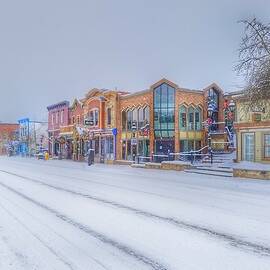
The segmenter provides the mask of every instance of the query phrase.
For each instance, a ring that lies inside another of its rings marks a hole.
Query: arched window
[[[187,110],[186,106],[182,105],[180,108],[179,113],[179,126],[180,130],[186,130],[187,126]]]
[[[126,111],[122,111],[122,130],[125,131],[126,131],[127,125],[127,115]]]
[[[138,128],[141,129],[139,128],[143,127],[144,123],[144,109],[143,108],[139,108],[138,111]]]
[[[217,91],[213,88],[211,88],[210,90],[209,88],[208,95],[208,105],[211,105],[213,107],[213,111],[218,111],[219,105],[219,95]]]
[[[132,125],[137,128],[136,129],[138,128],[138,110],[136,107],[132,112]]]
[[[132,128],[132,112],[133,111],[129,110],[127,112],[127,130],[129,130],[129,132]]]
[[[169,138],[174,136],[174,127],[175,117],[174,113],[175,99],[175,89],[167,84],[165,83],[164,83],[154,89],[154,125],[155,133],[156,137],[164,137]],[[171,131],[173,132],[168,132]]]
[[[194,109],[193,107],[189,107],[188,110],[188,130],[194,130]]]
[[[195,130],[201,130],[202,128],[202,109],[199,107],[198,106],[195,110]]]
[[[111,125],[112,119],[112,112],[111,108],[107,108],[107,125]]]
[[[143,113],[144,117],[143,115],[144,122],[144,125],[149,124],[150,120],[150,115],[149,106],[148,106],[143,109]]]

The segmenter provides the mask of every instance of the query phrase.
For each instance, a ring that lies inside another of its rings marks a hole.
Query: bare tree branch
[[[245,24],[245,34],[241,42],[239,50],[239,59],[238,63],[235,67],[236,71],[246,77],[247,86],[245,87],[246,93],[251,105],[254,106],[265,104],[265,101],[268,97],[270,100],[270,25],[263,24],[255,18],[251,20],[243,20],[239,22]]]

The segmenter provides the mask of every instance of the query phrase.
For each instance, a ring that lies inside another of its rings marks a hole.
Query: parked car
[[[44,161],[45,157],[45,153],[49,150],[45,149],[43,149],[39,151],[36,155],[36,156],[38,160],[42,160],[43,159]]]

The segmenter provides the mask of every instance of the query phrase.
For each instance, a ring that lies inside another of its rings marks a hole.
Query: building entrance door
[[[246,161],[254,161],[255,159],[255,137],[254,133],[243,133],[242,136],[242,152],[243,154],[242,159]]]
[[[158,155],[168,155],[168,153],[174,153],[175,151],[175,141],[172,139],[166,139],[168,140],[162,139],[163,140],[159,139],[160,140],[156,140],[155,145],[155,153]]]

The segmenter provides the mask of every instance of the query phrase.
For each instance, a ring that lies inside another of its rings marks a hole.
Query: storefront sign
[[[137,139],[136,138],[132,138],[131,141],[131,145],[137,145]]]
[[[85,125],[89,126],[93,126],[94,125],[94,121],[93,120],[85,119],[84,122]]]

